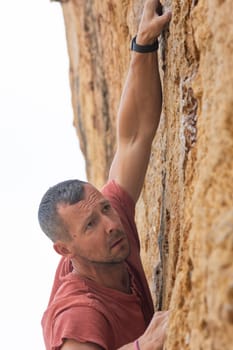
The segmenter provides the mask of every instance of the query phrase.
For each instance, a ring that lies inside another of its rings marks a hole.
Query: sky
[[[60,181],[73,178],[86,179],[84,162],[75,130],[72,124],[73,120],[69,82],[69,65],[62,11],[59,3],[46,0],[15,0],[1,2],[0,23],[0,120],[0,175],[1,183],[0,196],[1,243],[0,266],[1,285],[0,290],[0,312],[1,348],[7,350],[15,349],[32,350],[44,350],[40,321],[47,304],[55,270],[59,257],[53,249],[52,244],[40,229],[37,219],[37,211],[41,197],[48,188]]]

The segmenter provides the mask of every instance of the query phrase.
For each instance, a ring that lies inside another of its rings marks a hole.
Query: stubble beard
[[[109,248],[109,251],[111,251],[111,245],[119,239],[123,238],[128,241],[127,242],[127,250],[123,256],[117,257],[111,257],[101,260],[102,259],[99,260],[91,259],[86,256],[84,256],[81,252],[76,255],[83,260],[86,263],[98,266],[112,266],[117,265],[122,263],[129,257],[131,249],[130,250],[130,245],[128,239],[128,238],[124,231],[120,230],[116,230],[109,238],[107,244]]]

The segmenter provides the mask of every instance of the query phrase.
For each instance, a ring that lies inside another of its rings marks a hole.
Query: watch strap
[[[156,39],[154,43],[150,45],[140,45],[136,43],[136,36],[132,39],[131,44],[131,50],[134,51],[141,53],[146,53],[153,52],[157,50],[159,45],[158,44],[158,40]]]

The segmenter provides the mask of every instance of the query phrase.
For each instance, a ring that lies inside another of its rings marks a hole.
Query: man
[[[69,180],[56,185],[48,190],[42,199],[39,210],[39,220],[42,229],[53,242],[55,251],[63,256],[57,270],[47,310],[44,314],[42,321],[45,342],[47,350],[114,350],[118,349],[125,350],[139,349],[144,350],[160,350],[163,346],[168,316],[168,312],[154,312],[152,301],[139,255],[140,246],[134,219],[134,208],[141,191],[150,155],[151,146],[160,118],[162,98],[156,50],[157,46],[157,38],[171,17],[170,11],[159,16],[156,11],[160,7],[159,0],[146,0],[137,36],[132,43],[132,55],[128,75],[120,103],[117,126],[117,150],[109,174],[109,181],[100,192],[90,184],[77,180]]]

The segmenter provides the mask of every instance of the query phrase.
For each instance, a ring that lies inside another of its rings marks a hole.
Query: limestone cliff
[[[160,63],[164,94],[164,105],[160,124],[154,143],[144,188],[137,209],[137,223],[141,234],[142,256],[157,309],[171,308],[172,312],[166,348],[170,350],[192,349],[231,350],[233,342],[233,115],[233,26],[232,22],[233,0],[166,0],[163,5],[172,7],[173,17],[168,30],[160,37]],[[70,63],[70,78],[74,116],[74,122],[85,158],[88,179],[99,188],[105,180],[113,156],[115,144],[115,119],[121,92],[130,57],[129,43],[137,28],[143,4],[143,0],[69,0],[62,2]]]

